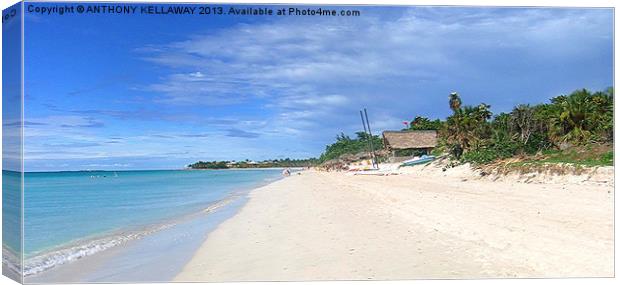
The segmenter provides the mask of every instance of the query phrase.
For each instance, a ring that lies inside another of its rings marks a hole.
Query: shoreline
[[[306,171],[252,190],[248,195],[249,201],[232,217],[220,224],[208,236],[173,281],[277,281],[434,279],[524,277],[613,277],[613,184],[601,185],[586,185],[567,183],[536,184],[513,181],[508,178],[497,181],[476,179],[467,173],[460,176],[433,172],[426,176],[418,174],[419,166],[394,176],[355,176],[345,172],[328,172]]]
[[[193,251],[204,241],[204,237],[220,223],[239,211],[247,199],[245,195],[236,194],[229,197],[213,203],[202,210],[166,220],[160,223],[146,226],[141,229],[120,231],[106,235],[94,237],[91,242],[96,242],[100,240],[121,239],[119,243],[68,261],[56,264],[39,272],[24,277],[27,282],[106,282],[112,280],[120,282],[160,281],[172,279],[180,270],[183,264],[188,261]],[[170,258],[175,255],[186,255],[175,263],[169,263],[164,266],[155,266],[156,258],[143,259],[142,254],[155,255],[162,254],[156,259]],[[82,246],[89,239],[83,239],[74,244],[65,245],[51,250],[46,255],[58,254]],[[173,252],[166,252],[160,247],[171,246],[168,236],[183,240],[185,244],[179,244]],[[127,271],[127,268],[149,270],[157,269],[158,274],[139,274]],[[136,237],[126,239],[123,235],[130,235]],[[187,242],[193,242],[195,246],[189,246]],[[45,255],[35,257],[39,259],[47,257]],[[161,275],[163,270],[167,275]]]
[[[32,257],[42,260],[26,259],[26,266],[48,266],[39,271],[24,278],[28,282],[107,282],[112,280],[120,282],[134,282],[171,280],[189,259],[197,248],[204,240],[207,234],[221,223],[239,211],[247,200],[247,195],[254,189],[282,179],[278,175],[266,180],[256,181],[254,185],[248,188],[242,187],[235,190],[218,200],[215,200],[192,212],[166,218],[150,224],[134,227],[119,229],[70,242],[44,251]],[[51,259],[63,258],[57,263],[45,265]],[[90,252],[82,247],[93,245],[96,251]],[[177,261],[163,264],[162,260],[174,259],[175,255]],[[99,245],[98,241],[107,241],[111,246]],[[72,258],[64,254],[81,254],[76,258]],[[154,257],[145,259],[144,255],[149,255]],[[155,274],[148,273],[153,270],[159,273]],[[137,273],[137,269],[141,269],[141,273]],[[193,247],[187,244],[194,243]],[[171,253],[170,248],[175,248]]]
[[[243,170],[274,170],[293,169],[302,170],[302,171],[306,168],[304,167],[261,167],[251,168],[247,167],[249,168],[222,168],[216,169],[200,168],[194,169],[190,168],[184,169],[181,170],[194,171],[219,171],[232,170],[236,171]]]
[[[259,170],[263,169],[268,170],[272,170],[288,168],[305,168],[303,167],[258,167],[254,168],[232,168],[210,169],[195,169],[189,168],[167,169],[132,169],[126,170],[128,169],[118,170],[70,170],[48,171],[22,171],[26,174],[31,173],[66,173],[89,172],[130,172],[165,171],[175,171],[198,170]],[[21,171],[3,170],[3,171],[15,173],[22,173]]]
[[[200,211],[170,220],[168,224],[162,223],[164,228],[95,253],[82,257],[75,261],[57,265],[41,272],[25,277],[25,281],[30,283],[49,282],[138,282],[170,280],[179,273],[184,265],[192,257],[193,253],[206,238],[206,236],[222,222],[228,219],[238,212],[247,201],[247,192],[246,195],[237,194],[212,204]],[[166,250],[173,246],[175,251]]]

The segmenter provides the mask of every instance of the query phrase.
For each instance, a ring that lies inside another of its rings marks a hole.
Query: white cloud
[[[487,56],[502,51],[526,57],[531,55],[576,56],[592,47],[581,43],[605,39],[610,36],[609,13],[599,10],[525,9],[504,9],[493,11],[482,9],[413,8],[392,19],[381,18],[368,9],[363,18],[303,21],[298,18],[258,24],[239,24],[223,29],[192,36],[187,40],[156,47],[153,52],[144,54],[145,59],[178,70],[193,70],[186,73],[173,73],[148,88],[163,93],[162,101],[167,103],[216,105],[237,104],[260,98],[267,102],[263,104],[274,112],[271,132],[284,125],[326,125],[326,121],[342,121],[353,122],[356,118],[356,111],[365,106],[376,112],[384,112],[392,108],[404,112],[403,106],[429,96],[411,91],[414,87],[435,82],[481,80],[489,73],[484,62]],[[402,119],[396,120],[392,128],[398,128]]]

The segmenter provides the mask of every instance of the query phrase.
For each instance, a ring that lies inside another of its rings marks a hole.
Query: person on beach
[[[290,176],[291,173],[289,168],[287,168],[283,170],[282,175],[286,177],[289,176]]]

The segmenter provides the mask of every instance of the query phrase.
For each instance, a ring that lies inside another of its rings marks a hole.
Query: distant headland
[[[289,167],[307,167],[314,166],[318,163],[318,159],[314,158],[304,159],[293,159],[288,158],[284,159],[267,160],[259,161],[255,161],[247,159],[243,161],[199,161],[190,165],[186,166],[190,169],[227,169],[250,168],[266,168]]]

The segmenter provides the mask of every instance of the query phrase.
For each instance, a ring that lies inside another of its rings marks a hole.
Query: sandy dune
[[[425,177],[411,173],[392,176],[354,176],[345,174],[307,171],[253,191],[249,202],[237,215],[219,226],[209,237],[177,277],[177,281],[314,280],[407,279],[437,278],[613,276],[613,186],[512,183],[439,176]]]

